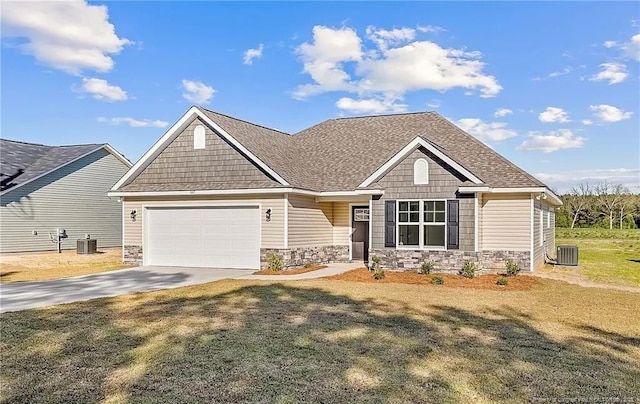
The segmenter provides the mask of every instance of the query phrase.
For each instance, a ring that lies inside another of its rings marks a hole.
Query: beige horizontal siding
[[[480,224],[482,245],[480,249],[487,250],[530,251],[531,245],[531,200],[529,194],[483,194],[480,204],[481,213],[480,218]]]
[[[197,206],[227,206],[237,204],[243,205],[252,204],[261,205],[261,248],[284,248],[284,204],[282,195],[272,196],[262,196],[258,197],[249,195],[247,196],[218,196],[205,198],[201,197],[195,198],[176,197],[150,198],[135,198],[129,197],[125,198],[124,219],[124,231],[125,245],[143,245],[143,237],[144,221],[142,212],[144,207]],[[136,209],[138,213],[135,223],[130,219],[130,211]],[[272,209],[270,221],[266,221],[265,213],[268,208]]]
[[[544,265],[545,257],[545,253],[554,256],[556,255],[555,248],[555,211],[553,207],[545,203],[539,201],[535,201],[534,226],[534,269],[539,269]],[[540,215],[542,212],[542,230],[540,227]],[[542,238],[542,244],[540,241]]]
[[[350,208],[348,202],[334,202],[333,205],[333,245],[349,245],[350,241],[351,225],[349,221],[350,214],[349,212]]]
[[[329,202],[316,203],[314,197],[291,194],[289,196],[288,238],[289,248],[302,247],[332,245],[333,243],[334,231],[332,223],[333,215],[333,203]]]

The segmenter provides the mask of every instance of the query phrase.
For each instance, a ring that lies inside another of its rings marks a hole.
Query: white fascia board
[[[393,167],[406,157],[407,155],[420,146],[424,147],[458,172],[476,184],[481,184],[482,181],[466,169],[443,153],[428,142],[418,136],[407,145],[359,185],[359,187],[367,187],[385,174]]]
[[[462,186],[457,190],[461,193],[483,192],[490,193],[544,193],[550,199],[550,203],[556,206],[560,206],[563,204],[559,197],[546,187],[507,187],[503,188],[481,187],[466,186]]]
[[[119,159],[122,159],[127,166],[131,167],[131,163],[127,159],[122,156],[111,147],[105,144],[98,147],[74,159],[67,162],[31,179],[14,187],[8,189],[0,193],[0,195],[3,195],[39,179],[52,173],[56,171],[61,168],[73,163],[98,151],[104,149]]]
[[[309,195],[324,198],[347,197],[361,197],[365,195],[354,191],[319,192],[289,187],[284,188],[265,188],[243,189],[202,190],[170,191],[111,191],[106,194],[111,197],[128,197],[163,196],[177,196],[200,195],[223,195],[246,194],[279,194],[283,193]],[[376,190],[383,194],[382,190]]]
[[[103,148],[110,153],[115,157],[122,162],[129,168],[133,167],[133,163],[120,153],[111,146],[108,144],[104,144]]]
[[[274,178],[283,185],[287,186],[290,184],[249,151],[228,133],[203,113],[197,107],[193,106],[142,156],[142,157],[110,190],[114,191],[122,187],[129,179],[138,174],[164,150],[165,146],[187,127],[194,117],[198,117],[210,126],[250,159]]]

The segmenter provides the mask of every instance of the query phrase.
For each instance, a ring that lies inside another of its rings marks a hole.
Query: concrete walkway
[[[8,312],[107,297],[200,284],[225,279],[235,279],[279,281],[311,279],[334,275],[362,266],[362,264],[351,264],[330,264],[324,269],[296,275],[252,275],[255,270],[146,266],[55,280],[36,282],[21,282],[0,284],[0,312]]]

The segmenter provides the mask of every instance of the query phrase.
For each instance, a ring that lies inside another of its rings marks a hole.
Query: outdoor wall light
[[[270,208],[269,207],[266,211],[265,216],[266,221],[269,222],[270,222],[271,218],[272,209]]]
[[[131,219],[134,223],[136,220],[137,211],[136,210],[132,210],[130,213],[130,214]]]

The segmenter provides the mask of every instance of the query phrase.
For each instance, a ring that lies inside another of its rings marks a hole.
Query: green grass
[[[632,320],[640,311],[639,294],[581,287],[545,280],[528,292],[478,290],[399,284],[378,284],[323,280],[284,283],[229,280],[186,288],[117,297],[0,315],[1,402],[267,402],[271,403],[314,402],[431,402],[435,403],[552,402],[563,400],[602,402],[616,398],[629,401],[640,397],[640,323]]]
[[[622,239],[636,240],[640,240],[640,229],[615,229],[593,228],[577,228],[573,229],[567,228],[556,228],[556,238],[559,239]]]
[[[577,245],[579,250],[579,267],[573,273],[584,277],[592,281],[636,286],[640,286],[640,230],[636,229],[631,230],[607,229],[556,229],[556,245]]]

